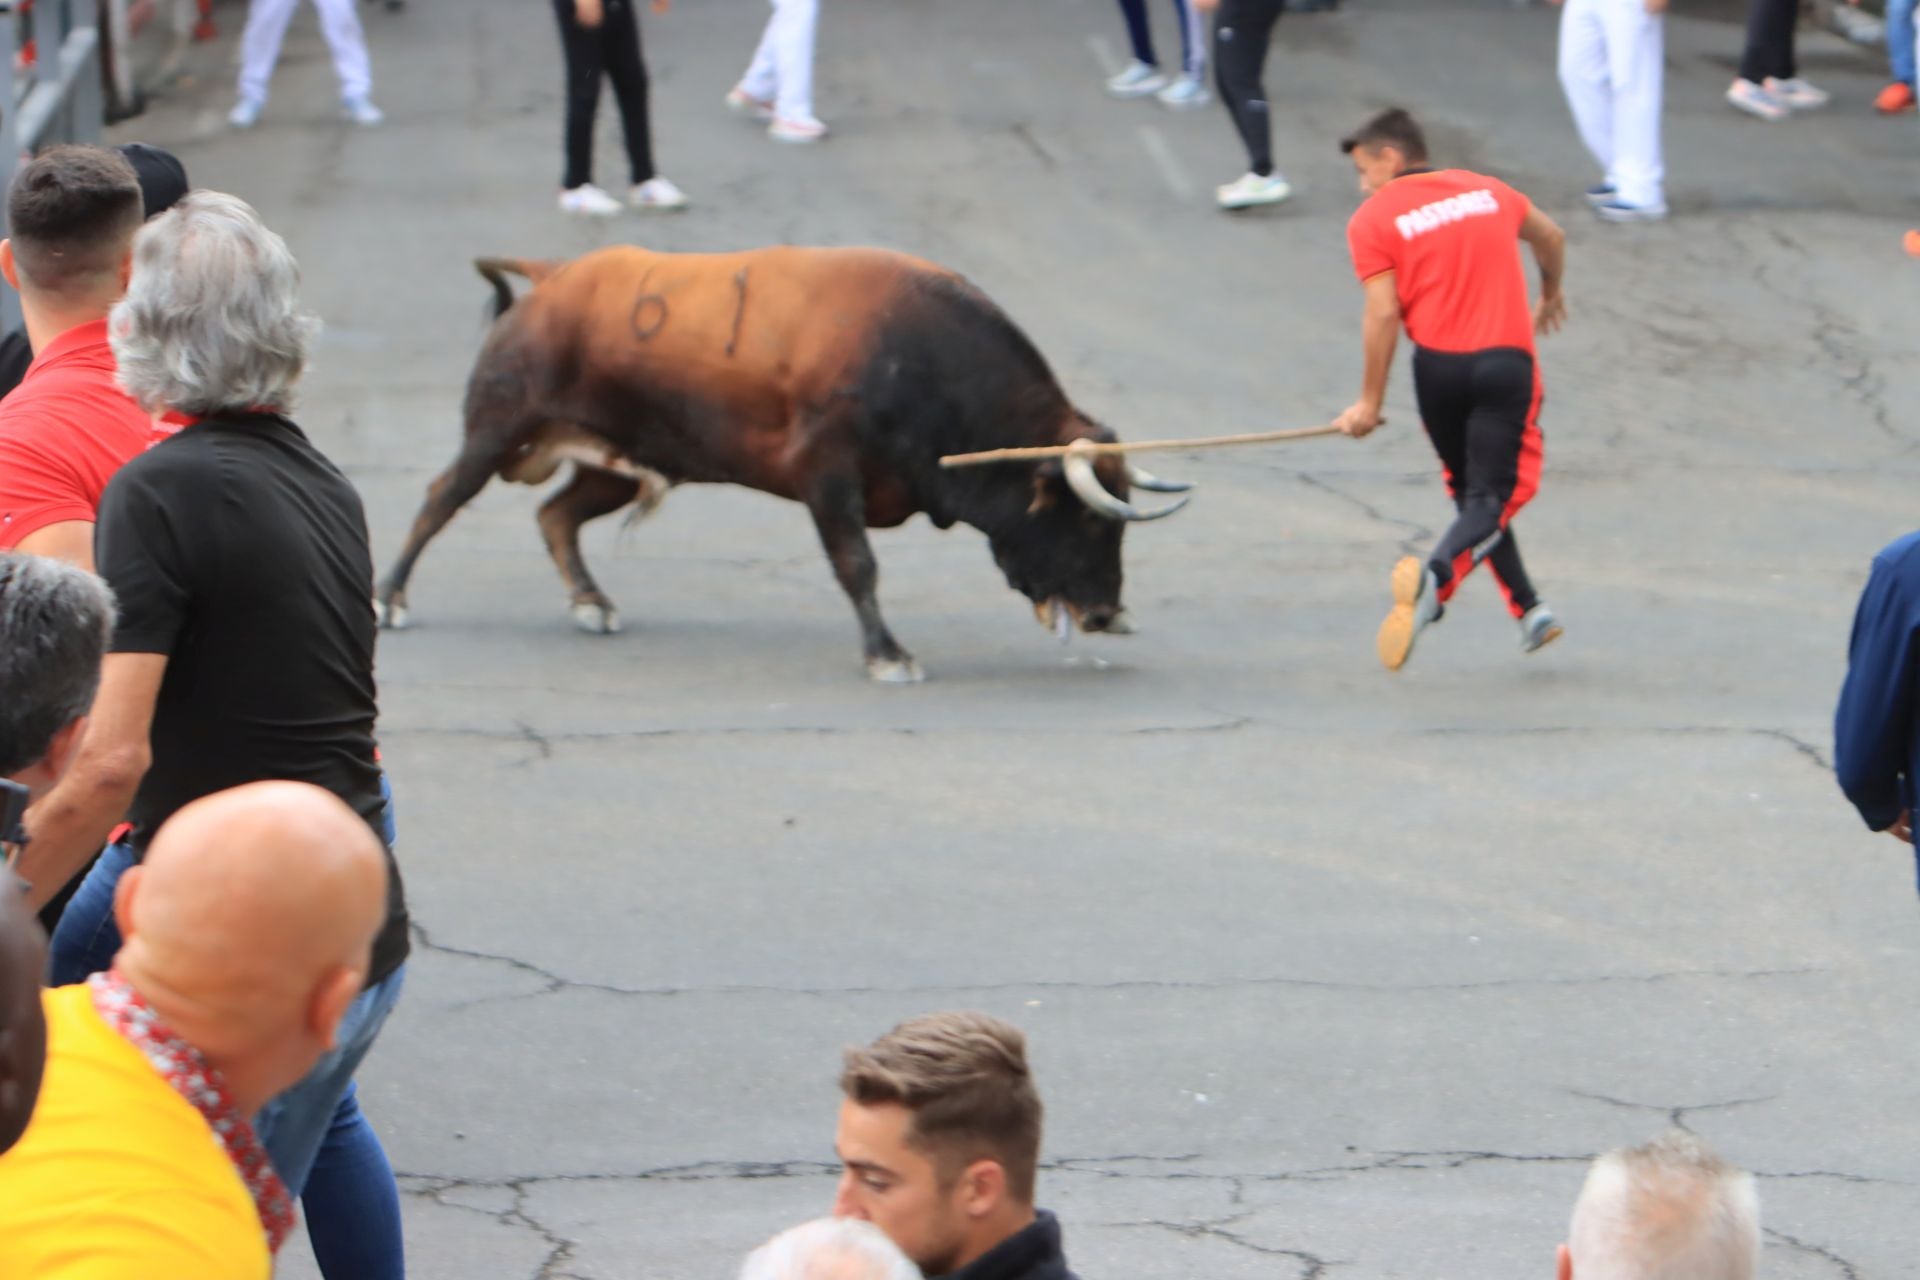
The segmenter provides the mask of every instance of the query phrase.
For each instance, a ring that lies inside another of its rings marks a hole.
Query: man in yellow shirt
[[[273,781],[222,792],[181,809],[155,836],[143,865],[125,873],[114,909],[125,942],[112,971],[45,994],[49,1050],[39,1104],[20,1144],[0,1160],[0,1280],[268,1280],[273,1250],[292,1226],[292,1204],[253,1132],[249,1118],[268,1100],[298,1081],[333,1043],[340,1019],[361,988],[373,939],[385,918],[386,872],[383,850],[364,821],[331,794],[305,784]]]

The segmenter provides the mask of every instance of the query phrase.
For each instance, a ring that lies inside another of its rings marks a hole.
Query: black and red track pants
[[[1478,562],[1488,561],[1515,618],[1539,603],[1523,564],[1511,525],[1513,517],[1537,492],[1542,465],[1542,443],[1538,419],[1544,393],[1532,353],[1516,348],[1494,348],[1468,353],[1447,353],[1418,348],[1413,359],[1415,390],[1424,425],[1439,457],[1458,514],[1433,551],[1429,562],[1438,584],[1438,598],[1444,604]]]

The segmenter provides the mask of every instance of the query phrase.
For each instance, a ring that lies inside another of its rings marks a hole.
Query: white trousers
[[[740,84],[743,91],[756,98],[775,102],[775,111],[778,118],[802,121],[813,120],[812,83],[818,0],[772,0],[773,10],[751,64]]]
[[[1606,183],[1615,188],[1619,201],[1638,206],[1664,204],[1661,122],[1664,69],[1664,19],[1647,13],[1644,0],[1565,0],[1559,39],[1558,72],[1581,138],[1605,172]]]
[[[241,99],[264,103],[287,28],[300,0],[251,0],[242,42],[242,66],[238,88]],[[371,90],[371,70],[363,31],[355,9],[356,0],[312,0],[320,16],[321,29],[331,51],[343,99],[367,98]]]

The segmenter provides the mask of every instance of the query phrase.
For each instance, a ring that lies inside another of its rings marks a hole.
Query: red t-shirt
[[[46,526],[65,521],[95,521],[101,495],[117,469],[173,431],[143,410],[115,383],[116,364],[108,341],[105,319],[74,328],[54,339],[36,358],[19,386],[0,402],[0,550],[12,550],[23,539]]]
[[[1533,320],[1516,236],[1531,208],[1530,200],[1498,180],[1461,169],[1411,174],[1393,180],[1361,205],[1348,224],[1348,239],[1356,271],[1362,282],[1392,270],[1407,331],[1416,345],[1435,351],[1461,353],[1503,347],[1534,351]]]

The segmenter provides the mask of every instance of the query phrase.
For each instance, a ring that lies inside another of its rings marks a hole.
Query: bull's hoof
[[[409,611],[404,603],[396,601],[384,601],[377,599],[373,602],[375,617],[380,628],[391,630],[405,630],[410,624]]]
[[[925,674],[917,662],[909,656],[897,659],[869,659],[867,665],[869,678],[875,682],[886,684],[916,684],[925,681]]]
[[[570,607],[570,616],[578,629],[588,634],[609,635],[619,633],[621,626],[617,611],[613,606],[581,601]]]
[[[1115,636],[1130,636],[1136,634],[1136,628],[1131,615],[1124,609],[1115,615],[1102,630],[1103,634]]]

